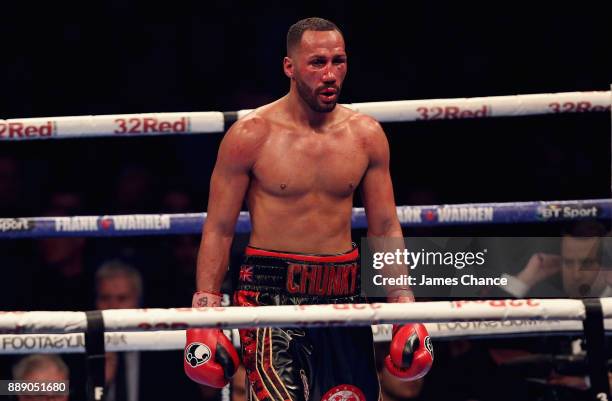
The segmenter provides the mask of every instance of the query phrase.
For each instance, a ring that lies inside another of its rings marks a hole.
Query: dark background
[[[375,101],[503,95],[608,89],[612,81],[610,17],[602,2],[586,1],[561,6],[560,2],[519,1],[474,3],[453,1],[372,2],[328,1],[258,3],[235,1],[197,1],[177,0],[160,5],[144,0],[114,0],[102,2],[4,2],[2,6],[0,73],[0,119],[95,114],[187,111],[228,111],[259,106],[284,95],[289,87],[281,68],[287,28],[302,17],[319,16],[334,20],[344,32],[349,58],[349,73],[340,99],[344,103]],[[610,113],[552,116],[383,124],[391,145],[392,171],[397,205],[478,202],[610,198]],[[60,211],[69,214],[92,214],[205,211],[209,179],[222,134],[208,135],[0,142],[0,159],[13,160],[8,170],[0,171],[0,217],[33,216],[50,213],[50,198],[60,192],[78,193],[84,201],[78,209]],[[198,236],[175,238],[162,237],[89,240],[81,255],[82,276],[69,282],[53,274],[55,266],[42,260],[39,241],[5,241],[0,244],[0,310],[92,308],[93,300],[92,273],[102,260],[121,256],[145,275],[144,306],[188,306],[193,288]],[[170,211],[164,199],[171,190],[188,195],[188,207]],[[139,186],[139,197],[127,207],[117,200],[126,183]],[[515,226],[510,232],[533,235],[541,226]],[[10,360],[0,362],[0,377],[8,377]],[[510,233],[509,227],[490,227],[492,234]],[[449,235],[483,234],[463,228]]]

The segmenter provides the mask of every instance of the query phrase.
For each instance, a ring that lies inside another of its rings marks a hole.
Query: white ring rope
[[[490,338],[525,337],[547,335],[581,335],[583,331],[582,321],[564,320],[491,320],[489,321],[470,321],[435,323],[426,323],[429,334],[436,340],[447,340],[461,338]],[[84,333],[67,333],[65,334],[10,334],[0,335],[0,354],[61,353],[85,353]],[[186,339],[184,330],[175,330],[171,331],[119,332],[105,332],[105,349],[109,352],[140,351],[154,351],[177,350],[183,349]],[[391,340],[392,325],[388,324],[372,325],[373,336],[375,342],[383,342]],[[604,327],[608,335],[612,335],[612,319],[605,319]],[[233,330],[234,346],[239,347],[238,330]]]
[[[426,323],[483,320],[520,320],[524,319],[547,320],[585,320],[585,310],[583,302],[579,300],[557,299],[514,299],[510,300],[447,301],[395,304],[360,304],[241,307],[149,309],[102,310],[106,331],[140,331],[177,330],[192,327],[240,328],[259,327],[310,327],[333,326],[362,326],[374,324],[420,322]],[[0,333],[7,334],[32,333],[59,333],[82,332],[86,329],[86,312],[0,312]],[[605,318],[612,318],[612,298],[601,298]]]
[[[413,100],[382,102],[358,103],[352,104],[352,108],[358,111],[371,116],[382,122],[394,122],[445,119],[463,119],[489,117],[508,117],[532,115],[583,112],[609,111],[612,100],[610,91],[594,91],[592,92],[574,92],[539,94],[466,98],[419,100]]]
[[[347,104],[345,106],[372,116],[381,122],[394,122],[445,119],[459,119],[519,116],[545,114],[576,113],[609,111],[612,101],[610,91],[587,91],[483,97],[372,102]],[[13,119],[0,120],[0,140],[56,139],[82,137],[133,136],[223,132],[236,117],[240,118],[253,110],[241,110],[237,112],[195,112],[101,115]]]

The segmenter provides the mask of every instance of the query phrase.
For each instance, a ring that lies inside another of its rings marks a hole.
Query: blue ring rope
[[[403,227],[411,227],[486,224],[537,223],[586,219],[610,219],[612,215],[612,199],[594,199],[588,200],[544,201],[497,203],[480,203],[422,206],[398,206],[397,211],[400,222]],[[145,214],[90,216],[0,218],[0,239],[55,237],[104,237],[189,234],[200,234],[207,213],[190,213],[188,214]],[[364,208],[353,208],[352,221],[352,228],[356,229],[368,227]],[[249,233],[251,228],[248,212],[241,212],[236,225],[236,233]]]

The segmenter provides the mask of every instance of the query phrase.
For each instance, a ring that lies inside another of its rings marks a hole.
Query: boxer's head
[[[292,25],[287,34],[287,55],[283,60],[285,74],[291,79],[292,90],[295,90],[300,97],[313,111],[325,113],[330,112],[335,108],[347,70],[347,58],[343,35],[336,25],[329,21],[319,18],[307,18]]]

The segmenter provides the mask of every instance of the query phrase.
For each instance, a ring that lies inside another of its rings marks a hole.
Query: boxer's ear
[[[292,79],[294,75],[294,67],[292,59],[290,57],[286,56],[283,60],[283,69],[285,74],[288,78]]]

